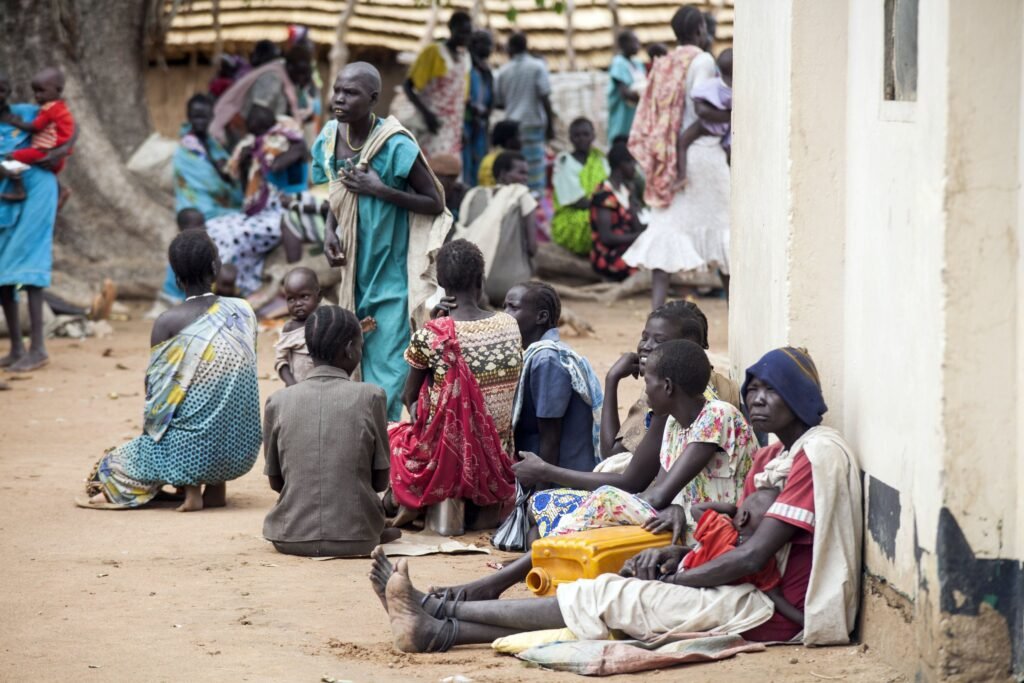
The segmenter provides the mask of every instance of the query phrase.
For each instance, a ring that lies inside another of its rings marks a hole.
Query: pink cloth
[[[292,113],[299,111],[295,89],[288,76],[284,66],[283,60],[275,60],[251,71],[239,79],[219,97],[214,108],[214,116],[210,126],[210,133],[222,144],[226,142],[226,129],[229,123],[240,113],[249,90],[260,77],[267,73],[274,73],[283,85],[284,93]]]

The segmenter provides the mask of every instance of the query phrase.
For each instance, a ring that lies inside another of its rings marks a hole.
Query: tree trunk
[[[31,101],[30,82],[37,70],[54,64],[63,70],[66,78],[64,96],[77,124],[78,136],[74,152],[59,180],[74,193],[58,215],[54,245],[54,287],[64,295],[80,302],[102,277],[113,277],[124,292],[151,292],[162,279],[166,243],[175,232],[170,197],[148,189],[125,168],[125,161],[152,131],[143,85],[145,28],[149,4],[135,0],[4,0],[4,11],[0,13],[0,64],[6,65],[15,92],[10,101]]]

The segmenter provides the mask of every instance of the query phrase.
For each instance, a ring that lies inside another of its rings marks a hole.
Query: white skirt
[[[691,145],[687,157],[687,172],[688,184],[681,193],[676,194],[668,207],[651,209],[649,225],[623,255],[623,259],[629,266],[663,270],[670,273],[718,268],[727,275],[729,270],[730,197],[731,191],[730,171],[725,154],[717,138],[706,138]]]

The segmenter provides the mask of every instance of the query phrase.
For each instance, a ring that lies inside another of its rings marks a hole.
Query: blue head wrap
[[[741,391],[744,402],[749,384],[754,378],[763,381],[779,394],[796,417],[809,426],[815,426],[821,423],[822,415],[828,410],[822,394],[820,380],[815,364],[805,349],[792,347],[783,347],[769,352],[747,370]]]

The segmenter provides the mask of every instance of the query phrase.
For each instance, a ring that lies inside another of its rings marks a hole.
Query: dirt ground
[[[89,470],[104,450],[139,434],[149,326],[134,308],[134,320],[113,323],[114,334],[104,339],[50,341],[51,366],[22,379],[10,380],[11,390],[0,392],[0,573],[5,587],[0,597],[0,680],[178,680],[319,681],[324,677],[357,681],[436,681],[458,674],[476,681],[570,681],[577,677],[533,669],[481,646],[438,655],[406,655],[392,650],[387,618],[367,583],[368,560],[315,561],[277,554],[261,535],[263,516],[275,500],[262,475],[262,461],[245,477],[228,485],[228,508],[183,515],[158,506],[131,511],[101,511],[76,508],[72,502]],[[718,681],[899,681],[904,679],[859,647],[816,649],[786,646],[725,661],[648,673],[659,680]],[[634,348],[647,308],[647,299],[638,298],[612,306],[572,303],[572,308],[595,325],[597,336],[569,340],[603,374],[621,353]],[[466,581],[492,570],[485,563],[512,556],[496,552],[489,556],[436,556],[411,559],[411,573],[418,586]],[[712,351],[726,354],[726,307],[722,300],[702,300],[712,326]],[[283,385],[271,376],[273,331],[260,334],[261,391],[265,397]],[[624,383],[622,399],[628,405],[640,386]],[[487,546],[486,534],[463,539]],[[523,587],[513,595],[529,595]]]

